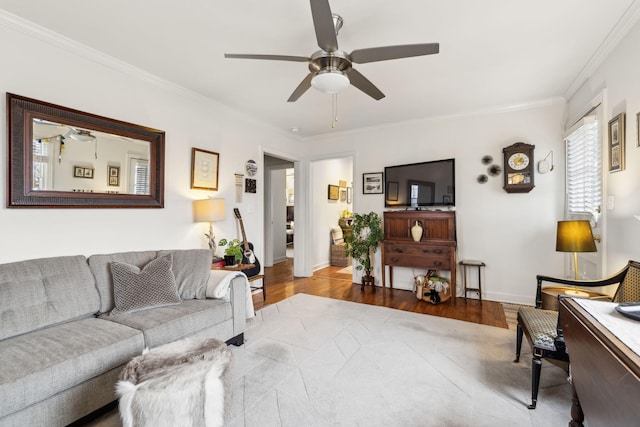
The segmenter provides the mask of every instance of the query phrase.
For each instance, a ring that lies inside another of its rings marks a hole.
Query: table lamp
[[[193,200],[194,218],[194,222],[209,222],[209,234],[205,233],[205,234],[209,240],[208,245],[215,253],[216,248],[212,225],[216,221],[221,221],[225,219],[225,204],[224,199],[219,199],[209,198],[211,199],[197,200]]]
[[[578,280],[579,276],[577,252],[597,252],[597,250],[589,221],[585,220],[572,220],[570,221],[558,221],[557,228],[556,251],[563,252],[573,252],[574,256],[574,264],[575,280]],[[584,292],[580,292],[576,284],[574,290],[565,291],[566,294],[584,297],[589,296]]]

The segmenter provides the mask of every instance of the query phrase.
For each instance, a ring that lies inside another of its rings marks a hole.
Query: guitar
[[[241,271],[249,277],[252,277],[259,274],[261,268],[258,260],[253,251],[254,247],[252,243],[248,242],[246,236],[242,218],[240,212],[238,208],[234,208],[234,213],[239,222],[241,230],[243,241],[244,250],[243,257],[241,263],[244,264],[254,264],[254,267],[243,270]]]

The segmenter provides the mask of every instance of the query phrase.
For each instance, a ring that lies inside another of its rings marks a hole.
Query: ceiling
[[[235,59],[224,59],[224,53],[274,54],[309,56],[318,49],[308,0],[236,0],[232,1],[192,0],[188,2],[128,0],[90,1],[85,0],[0,0],[0,8],[192,91],[215,100],[288,132],[294,127],[304,137],[404,121],[527,104],[569,95],[568,91],[610,33],[633,4],[635,0],[540,0],[534,1],[478,0],[330,0],[331,10],[343,17],[344,25],[338,36],[339,48],[347,52],[357,49],[389,45],[438,42],[440,54],[357,65],[353,66],[375,84],[387,96],[378,102],[351,86],[338,95],[338,122],[334,129],[331,125],[332,96],[310,89],[295,103],[287,103],[288,97],[308,72],[307,63]]]

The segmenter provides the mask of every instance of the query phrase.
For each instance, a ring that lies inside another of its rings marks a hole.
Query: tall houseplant
[[[375,281],[372,275],[372,258],[377,249],[379,243],[383,241],[384,237],[382,226],[382,219],[376,212],[371,212],[367,214],[353,214],[352,234],[345,237],[346,253],[359,263],[356,267],[357,270],[364,270],[364,275],[362,278],[362,290],[366,284],[374,285]]]

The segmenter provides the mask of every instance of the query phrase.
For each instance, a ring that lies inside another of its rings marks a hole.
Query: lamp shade
[[[218,199],[210,198],[212,199],[196,200],[193,202],[194,216],[194,222],[210,222],[221,221],[225,219],[225,204],[224,199]]]
[[[561,252],[597,252],[597,250],[589,221],[585,220],[575,220],[573,221],[558,221],[557,228],[556,251]]]

